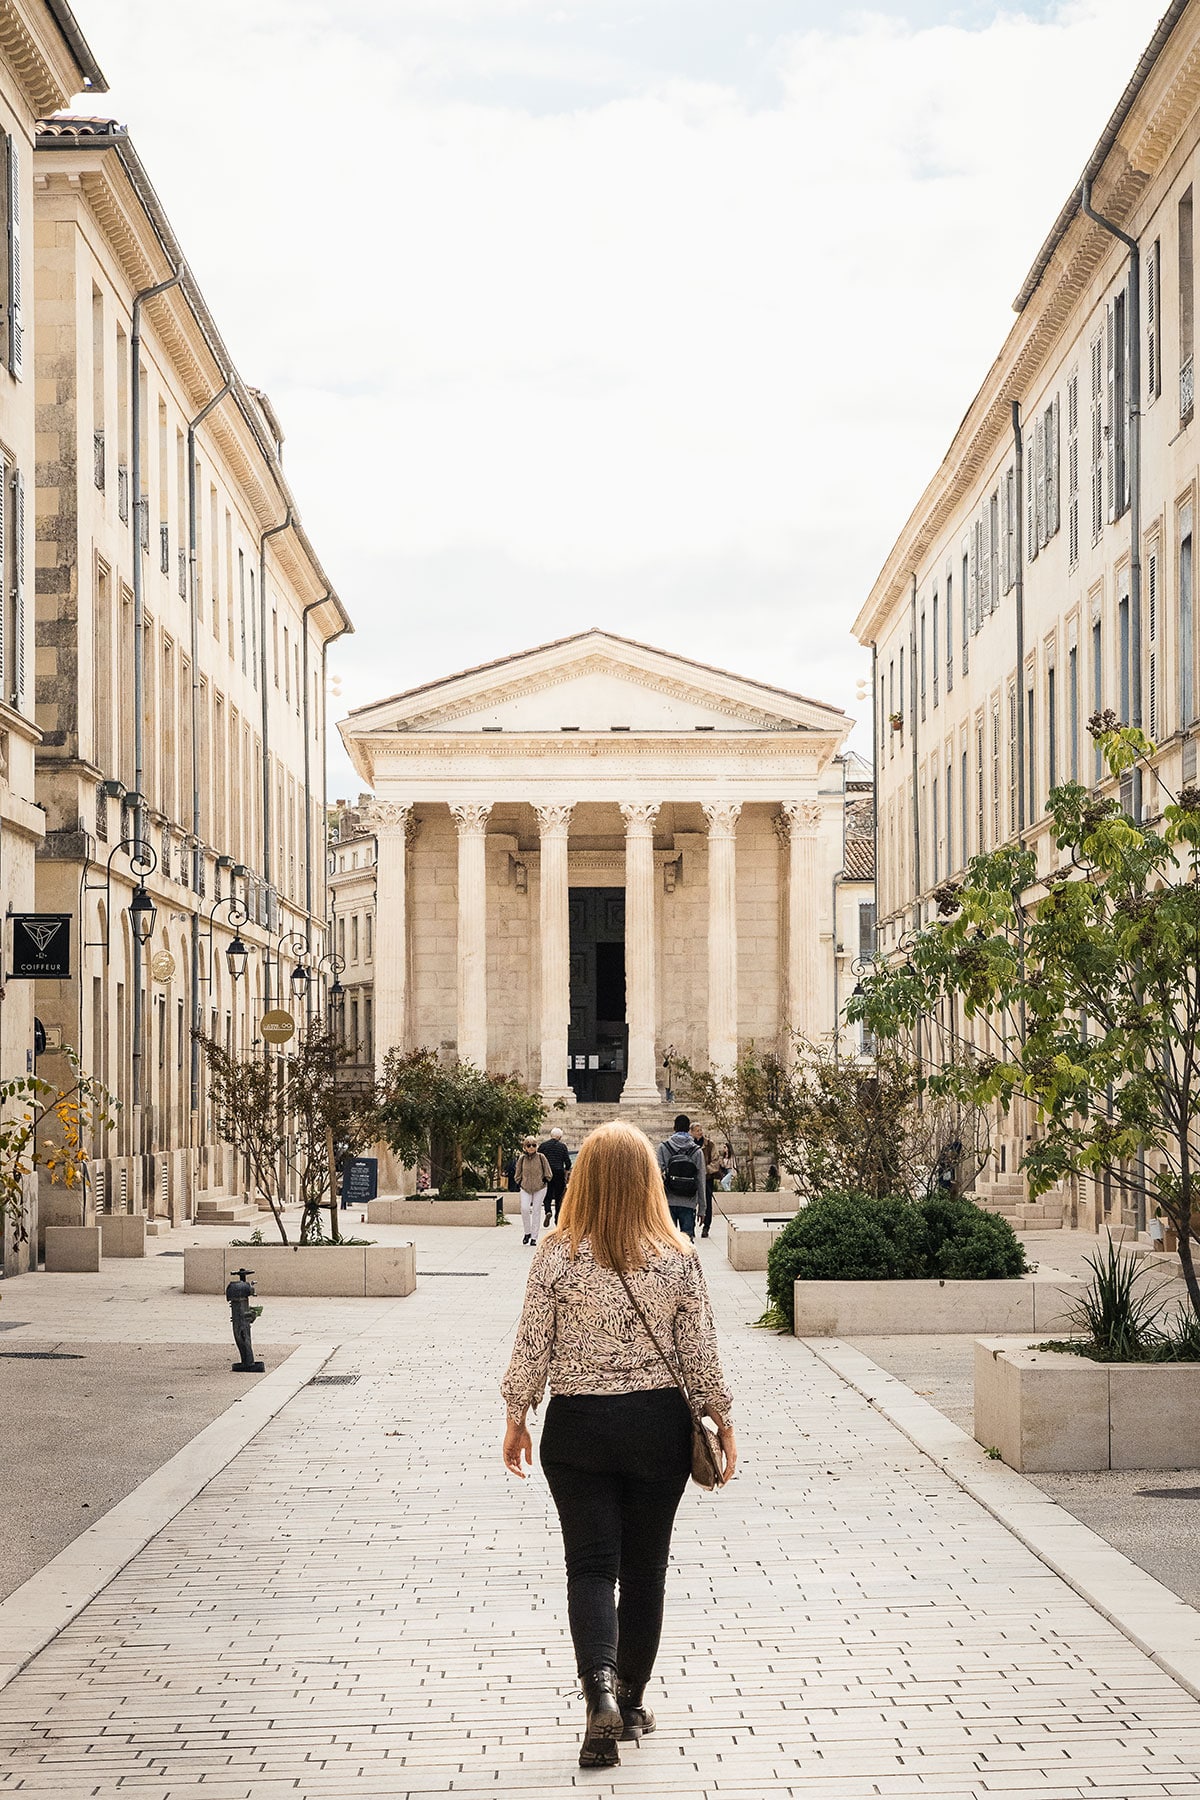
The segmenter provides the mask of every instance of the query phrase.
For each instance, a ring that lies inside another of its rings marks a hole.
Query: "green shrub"
[[[796,1280],[983,1279],[1016,1277],[1027,1269],[1023,1248],[1005,1219],[985,1212],[968,1199],[933,1195],[917,1201],[894,1197],[873,1198],[851,1193],[829,1193],[809,1202],[782,1231],[769,1251],[767,1289],[773,1312],[791,1328],[793,1321],[793,1284]]]

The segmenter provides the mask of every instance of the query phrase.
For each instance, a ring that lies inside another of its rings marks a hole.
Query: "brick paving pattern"
[[[714,1499],[690,1490],[680,1514],[656,1706],[659,1733],[623,1751],[620,1769],[583,1772],[575,1767],[580,1716],[566,1627],[560,1546],[543,1481],[517,1486],[500,1471],[497,1384],[516,1320],[527,1254],[512,1230],[428,1234],[419,1265],[488,1271],[485,1278],[429,1276],[412,1299],[372,1312],[330,1367],[360,1377],[353,1385],[307,1387],[0,1697],[0,1794],[163,1800],[362,1800],[637,1794],[675,1800],[794,1795],[824,1800],[953,1796],[958,1800],[1126,1800],[1200,1793],[1200,1707],[800,1345],[749,1329],[760,1289],[727,1269],[719,1235],[703,1246],[737,1402],[744,1460],[737,1484]]]

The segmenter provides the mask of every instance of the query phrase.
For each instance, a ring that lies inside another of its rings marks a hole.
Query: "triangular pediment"
[[[717,731],[817,731],[843,737],[851,723],[841,711],[794,694],[596,629],[434,682],[354,712],[340,727],[346,740],[393,731],[438,733],[495,730],[525,734],[577,728],[581,731],[684,732],[707,728]]]

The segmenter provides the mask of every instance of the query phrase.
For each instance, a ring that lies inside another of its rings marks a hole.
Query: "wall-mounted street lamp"
[[[232,980],[236,983],[245,972],[250,949],[240,935],[240,926],[248,921],[249,913],[244,901],[238,896],[231,894],[215,901],[208,911],[207,954],[207,974],[199,971],[197,979],[211,984],[213,976],[213,930],[216,914],[228,908],[227,924],[234,928],[235,934],[224,953]]]
[[[332,1030],[345,998],[345,990],[340,981],[340,976],[346,966],[345,959],[333,952],[328,952],[318,960],[315,966],[318,978],[327,973],[332,977],[327,994],[328,1008],[326,1020],[327,1029]]]
[[[271,966],[273,961],[277,974],[276,987],[279,999],[283,1001],[283,961],[285,954],[297,962],[290,979],[292,994],[298,1000],[306,996],[309,988],[309,970],[307,965],[310,955],[310,946],[302,933],[289,931],[282,934],[277,942],[273,959],[268,952],[265,956],[267,983],[266,997],[269,1004],[271,996]]]
[[[124,855],[130,873],[137,879],[128,909],[131,927],[139,946],[145,946],[152,937],[156,919],[156,906],[145,884],[145,878],[157,869],[158,856],[149,841],[139,838],[127,838],[114,846],[107,859],[102,880],[92,881],[88,879],[92,864],[85,863],[81,879],[80,896],[81,927],[86,930],[84,898],[90,892],[104,895],[102,935],[94,940],[84,939],[84,948],[103,948],[107,962],[110,955],[111,900],[111,882],[114,859]]]

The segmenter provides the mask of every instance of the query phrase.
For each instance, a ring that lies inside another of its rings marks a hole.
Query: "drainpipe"
[[[878,653],[877,642],[873,642],[871,648],[872,712],[872,735],[873,745],[872,768],[872,791],[873,879],[877,922],[879,917],[879,860],[878,856],[879,836],[879,810],[878,805],[879,769],[882,756],[882,710],[879,703],[878,684]]]
[[[322,786],[321,849],[322,863],[322,928],[324,932],[326,917],[326,896],[328,892],[327,822],[328,812],[326,701],[326,682],[327,654],[330,645],[348,633],[351,628],[347,625],[321,642],[321,714]],[[336,953],[336,945],[333,940],[333,927],[330,919],[330,935],[329,950]],[[329,1026],[332,1022],[331,1017],[326,1022]]]
[[[1026,698],[1024,679],[1025,644],[1024,619],[1024,478],[1023,437],[1020,402],[1012,401],[1011,413],[1014,448],[1014,505],[1015,517],[1014,540],[1014,586],[1016,641],[1016,678],[1015,682],[1017,789],[1017,840],[1023,845],[1026,826],[1025,708]]]
[[[260,663],[262,750],[263,874],[268,893],[268,932],[274,936],[276,923],[275,908],[271,905],[272,887],[272,839],[271,784],[269,746],[269,709],[267,631],[268,620],[266,547],[268,539],[290,528],[293,522],[293,511],[289,502],[284,520],[261,533],[259,552]],[[267,959],[264,975],[264,1005],[269,1009],[271,1001],[271,964]]]
[[[1129,256],[1127,282],[1128,393],[1129,422],[1128,445],[1128,469],[1130,525],[1130,682],[1132,719],[1128,722],[1140,730],[1142,723],[1141,494],[1141,403],[1140,250],[1138,240],[1096,211],[1091,204],[1091,179],[1085,177],[1081,185],[1080,202],[1082,214],[1128,248]],[[1134,818],[1140,822],[1142,789],[1140,765],[1134,765]]]
[[[918,776],[918,716],[919,682],[917,662],[917,577],[914,571],[910,578],[910,698],[912,725],[912,748],[911,759],[913,786],[913,813],[914,929],[920,930],[922,922],[922,880],[921,857],[920,806]]]
[[[142,523],[148,503],[142,496],[141,390],[140,377],[141,311],[144,304],[177,285],[183,278],[185,266],[181,263],[168,278],[136,293],[132,303],[130,347],[131,357],[131,514],[133,533],[134,686],[135,791],[137,798],[134,814],[134,839],[143,842],[145,829],[145,718],[144,574],[142,560]],[[141,945],[136,948],[136,978],[133,983],[131,1031],[132,1095],[138,1151],[145,1151],[140,1110],[142,1105],[143,953]]]
[[[302,725],[304,741],[303,758],[305,895],[305,939],[310,952],[312,945],[312,912],[313,890],[312,863],[310,721],[308,615],[327,602],[331,597],[328,591],[321,598],[306,605],[302,611]],[[307,1016],[311,1021],[312,999],[312,984],[310,980],[307,996]]]
[[[199,988],[200,944],[199,898],[202,867],[199,734],[199,646],[197,557],[198,535],[198,501],[196,487],[196,436],[199,426],[233,389],[231,375],[188,424],[186,444],[189,633],[191,672],[190,716],[192,803],[191,830],[193,838],[192,865],[192,890],[197,899],[191,918],[191,1013],[190,1102],[194,1139],[198,1137],[200,1074],[200,1049],[198,1036],[202,1023]]]

